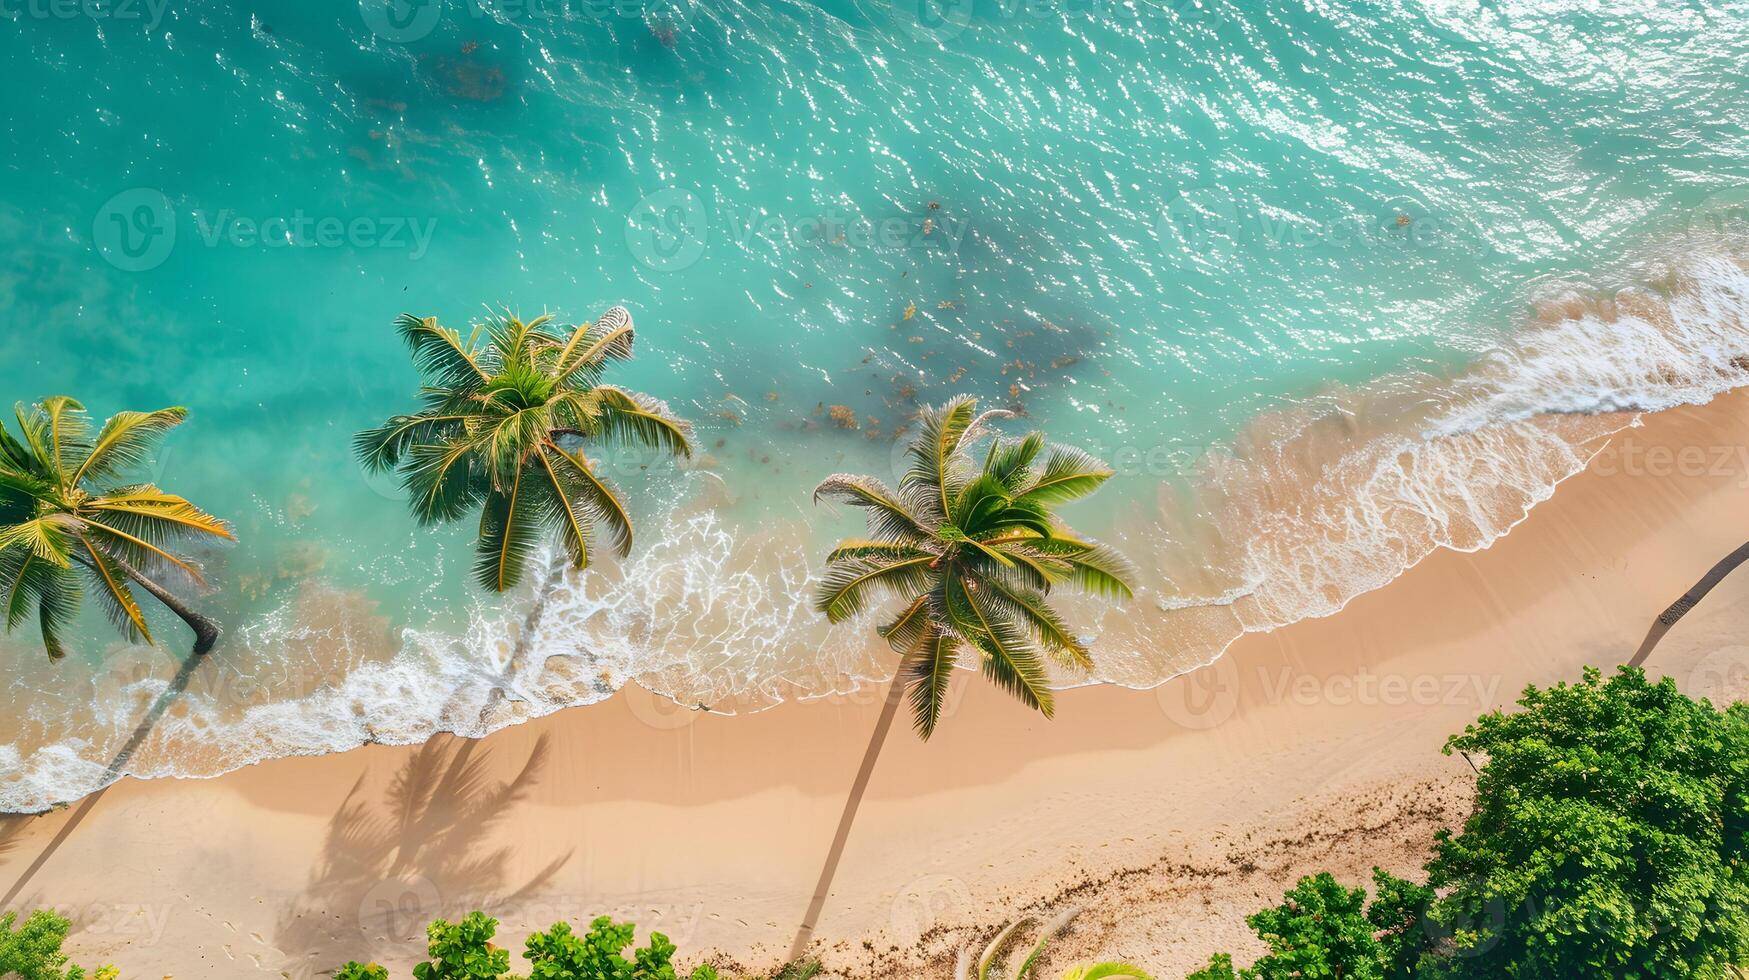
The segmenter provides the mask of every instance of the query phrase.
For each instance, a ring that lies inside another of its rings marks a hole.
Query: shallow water
[[[1440,547],[1480,548],[1510,527],[1633,411],[1692,401],[1749,380],[1743,257],[1749,5],[1742,3],[1240,3],[1217,2],[733,3],[715,0],[375,6],[139,0],[73,11],[44,3],[7,6],[0,213],[0,390],[19,400],[72,392],[98,413],[182,403],[193,411],[149,476],[234,521],[242,544],[205,557],[228,638],[124,771],[207,775],[263,758],[489,728],[605,695],[634,677],[687,702],[736,710],[857,687],[892,669],[860,625],[828,631],[802,602],[824,542],[855,527],[853,516],[813,508],[807,491],[831,471],[892,472],[895,436],[916,406],[967,391],[1111,458],[1120,475],[1069,518],[1119,545],[1143,566],[1146,587],[1128,615],[1077,607],[1098,638],[1099,680],[1147,685],[1214,658],[1237,633],[1331,612]],[[639,355],[614,380],[661,397],[695,422],[705,458],[687,471],[629,455],[610,460],[637,511],[640,544],[630,559],[557,584],[515,657],[537,590],[494,601],[469,591],[467,529],[416,529],[392,480],[366,479],[348,454],[351,433],[410,404],[418,382],[390,324],[404,310],[463,324],[488,304],[582,320],[621,303],[636,317]],[[93,620],[73,660],[51,666],[23,629],[1,646],[0,809],[28,809],[87,793],[174,671],[183,636],[167,622],[163,650],[128,649]]]

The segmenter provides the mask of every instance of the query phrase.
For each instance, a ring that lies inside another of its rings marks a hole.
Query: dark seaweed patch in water
[[[502,66],[477,58],[478,44],[470,41],[465,44],[459,57],[439,57],[430,62],[429,69],[447,95],[462,99],[480,102],[493,102],[503,97],[507,86],[506,76]]]

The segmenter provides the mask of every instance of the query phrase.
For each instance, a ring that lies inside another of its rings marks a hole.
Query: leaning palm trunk
[[[904,693],[907,671],[911,669],[912,660],[902,662],[888,690],[883,707],[846,801],[829,852],[788,956],[788,962],[794,963],[802,958],[810,942],[839,865],[851,828],[882,748],[891,728]]]
[[[223,633],[217,624],[191,609],[177,596],[121,559],[115,559],[115,563],[138,585],[186,623],[195,634],[194,655],[201,656],[209,653]]]
[[[1644,640],[1630,662],[1630,666],[1641,666],[1649,657],[1653,649],[1666,633],[1733,570],[1738,566],[1749,560],[1749,543],[1745,543],[1713,566],[1701,579],[1673,604],[1657,617]]]

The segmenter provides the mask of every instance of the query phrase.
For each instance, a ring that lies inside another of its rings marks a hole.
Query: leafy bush
[[[14,974],[21,980],[85,980],[87,972],[69,962],[69,957],[60,951],[71,924],[68,920],[48,910],[37,910],[15,929],[16,913],[8,912],[0,916],[0,977],[12,978]],[[104,966],[96,970],[90,980],[114,980],[118,972],[112,967]]]
[[[1443,893],[1432,914],[1450,936],[1452,977],[1547,976],[1719,977],[1729,964],[1749,961],[1749,886],[1744,861],[1749,835],[1749,705],[1723,710],[1681,694],[1669,678],[1652,685],[1638,669],[1624,668],[1606,682],[1591,668],[1577,684],[1526,690],[1516,714],[1490,713],[1449,741],[1446,750],[1486,754],[1473,811],[1458,834],[1443,832],[1427,867],[1432,885]]]
[[[547,933],[538,933],[528,938],[525,956],[532,965],[530,980],[676,980],[677,975],[670,961],[676,948],[662,933],[652,933],[649,946],[634,950],[630,961],[620,954],[634,943],[634,926],[628,923],[618,925],[606,916],[595,919],[588,934],[581,937],[574,935],[568,923],[557,923]],[[716,972],[707,966],[700,966],[691,976],[693,980],[716,980]]]
[[[1347,889],[1328,873],[1304,877],[1284,897],[1282,905],[1253,914],[1245,920],[1271,950],[1249,968],[1235,972],[1228,954],[1215,956],[1208,967],[1192,975],[1191,980],[1281,980],[1304,977],[1339,977],[1345,980],[1382,980],[1411,977],[1425,944],[1419,927],[1422,910],[1432,898],[1432,891],[1374,869],[1378,897],[1368,906],[1365,888]]]
[[[509,953],[491,943],[497,924],[496,920],[476,911],[468,915],[459,923],[453,925],[442,919],[434,920],[427,928],[429,961],[414,966],[414,977],[418,980],[497,980],[509,974]]]
[[[623,953],[635,944],[635,926],[601,917],[592,922],[589,933],[578,936],[567,923],[557,923],[547,931],[529,936],[523,956],[532,965],[528,980],[680,980],[670,960],[677,949],[662,933],[651,933],[649,946],[632,949],[630,960]],[[511,980],[509,952],[493,944],[498,921],[476,910],[455,925],[439,918],[428,925],[428,961],[413,967],[416,980]],[[348,963],[336,975],[336,980],[388,980],[388,971],[376,964]],[[716,972],[708,966],[699,966],[688,980],[719,980]]]
[[[1185,980],[1238,980],[1238,975],[1234,969],[1231,954],[1221,953],[1211,957],[1211,962],[1207,967],[1189,974]]]
[[[1327,874],[1301,880],[1282,905],[1247,919],[1272,950],[1250,968],[1234,972],[1230,956],[1218,956],[1190,980],[1271,980],[1282,977],[1472,980],[1557,977],[1721,978],[1749,955],[1749,705],[1720,709],[1682,695],[1669,678],[1653,685],[1638,668],[1622,668],[1606,681],[1591,667],[1577,684],[1525,689],[1518,713],[1490,713],[1447,742],[1446,752],[1474,753],[1483,758],[1473,811],[1459,832],[1441,831],[1427,868],[1428,887],[1374,872],[1378,896],[1361,917],[1362,891],[1348,891]]]

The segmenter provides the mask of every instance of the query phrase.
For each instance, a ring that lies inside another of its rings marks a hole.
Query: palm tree
[[[987,678],[1048,718],[1054,712],[1046,660],[1068,670],[1084,671],[1092,665],[1087,648],[1046,600],[1053,587],[1064,586],[1116,599],[1131,598],[1132,568],[1116,551],[1073,533],[1052,511],[1055,506],[1093,493],[1113,474],[1107,466],[1079,448],[1047,445],[1040,432],[1013,440],[993,439],[980,465],[969,449],[990,434],[985,423],[1008,412],[977,413],[975,398],[962,397],[920,413],[920,433],[906,450],[910,465],[896,492],[873,478],[841,474],[827,478],[814,494],[865,509],[870,537],[844,541],[830,553],[815,604],[834,624],[863,613],[876,599],[897,599],[898,612],[877,630],[902,660],[858,773],[820,879],[789,958],[801,957],[823,904],[856,811],[903,691],[908,687],[915,726],[921,738],[929,739],[940,721],[950,678],[963,652],[977,658]]]
[[[156,440],[186,419],[186,408],[174,407],[151,412],[122,412],[108,418],[93,437],[85,408],[71,397],[57,396],[14,408],[21,440],[0,427],[0,600],[5,606],[7,632],[19,626],[34,606],[44,645],[51,659],[66,655],[61,633],[74,617],[83,594],[81,574],[94,588],[109,618],[128,639],[154,642],[133,588],[137,585],[181,618],[196,634],[195,655],[207,653],[221,636],[219,627],[184,604],[163,582],[177,579],[204,585],[194,561],[173,552],[175,546],[199,535],[234,540],[228,525],[185,500],[149,484],[116,485],[127,473],[144,465]]]
[[[621,557],[630,552],[633,530],[626,508],[610,486],[596,474],[581,445],[587,440],[642,446],[690,458],[689,428],[656,399],[599,382],[608,363],[630,359],[634,331],[629,314],[616,306],[593,324],[584,323],[563,333],[549,332],[547,315],[525,323],[507,314],[491,318],[466,340],[434,319],[402,314],[397,325],[425,382],[422,411],[394,417],[355,438],[355,449],[363,464],[372,471],[400,470],[413,515],[423,524],[448,522],[480,508],[477,578],[484,589],[501,592],[515,587],[544,530],[558,533],[573,568],[587,567],[593,530],[600,525]]]

